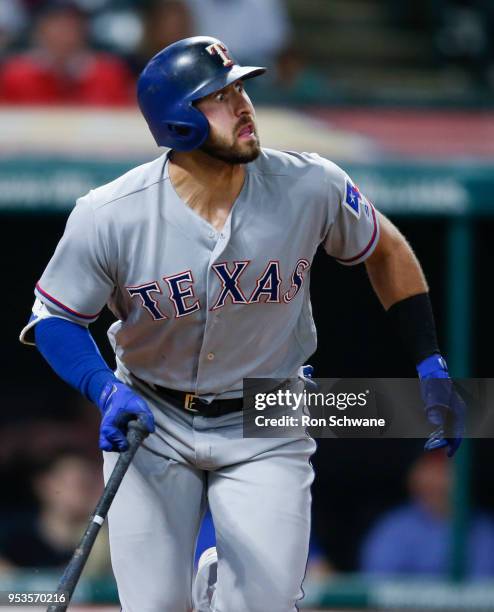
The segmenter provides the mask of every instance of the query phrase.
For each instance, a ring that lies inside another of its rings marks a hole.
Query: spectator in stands
[[[74,0],[72,2],[90,15],[95,15],[109,9],[120,2],[120,0]],[[35,16],[41,8],[52,0],[19,0],[24,6],[26,11],[32,15],[30,16]],[[136,2],[139,0],[129,0]]]
[[[22,31],[26,23],[26,17],[23,5],[19,0],[0,0],[0,56],[2,56],[5,49],[9,47],[16,39]]]
[[[192,13],[198,34],[217,37],[233,50],[235,57],[240,63],[247,64],[272,66],[276,56],[286,45],[290,36],[290,28],[285,6],[283,0],[186,0]]]
[[[260,83],[253,82],[248,84],[248,90],[258,102],[274,104],[285,104],[306,105],[323,103],[334,94],[323,74],[309,65],[302,51],[295,44],[290,44],[277,55],[275,65],[267,74],[265,79]]]
[[[484,73],[489,61],[490,50],[489,29],[489,17],[488,2],[471,2],[471,0],[448,0],[442,3],[442,10],[440,14],[439,25],[435,37],[435,41],[438,51],[446,63],[464,69],[482,85],[485,77]]]
[[[0,536],[0,568],[4,571],[26,568],[57,568],[65,566],[69,560],[84,531],[102,489],[100,470],[84,457],[72,451],[60,450],[38,465],[32,479],[33,492],[39,504],[39,511],[29,520],[24,520],[13,524]],[[110,573],[106,529],[105,536],[98,539],[92,552],[86,571],[90,574],[97,575]]]
[[[411,468],[408,479],[411,501],[407,504],[391,511],[377,522],[365,539],[361,553],[361,570],[370,574],[447,576],[450,564],[451,520],[450,514],[451,510],[450,499],[452,480],[451,465],[444,455],[437,451],[433,454],[422,454]],[[468,578],[494,577],[494,518],[475,510],[471,517],[467,541],[466,559]]]
[[[51,0],[40,9],[35,22],[32,35],[33,46],[26,52],[16,55],[5,61],[0,71],[0,99],[3,104],[30,105],[61,105],[65,104],[103,106],[113,106],[126,105],[133,101],[133,81],[128,70],[122,60],[113,56],[93,51],[89,46],[85,15],[73,0]]]
[[[143,32],[140,45],[135,56],[130,59],[133,70],[138,76],[151,57],[170,44],[177,41],[194,35],[194,25],[191,13],[184,0],[146,0],[141,7],[141,12],[143,28]]]

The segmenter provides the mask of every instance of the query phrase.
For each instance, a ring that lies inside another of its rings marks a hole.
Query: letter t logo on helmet
[[[199,36],[184,39],[170,45],[154,56],[145,67],[138,80],[137,91],[139,106],[157,144],[179,151],[191,151],[200,147],[207,139],[209,132],[209,123],[205,115],[197,109],[194,103],[204,97],[222,89],[238,80],[252,78],[264,73],[266,69],[262,67],[240,66],[231,56],[227,48],[220,40],[211,37]]]
[[[224,66],[228,67],[234,65],[235,62],[233,60],[228,54],[228,50],[224,44],[217,42],[219,43],[214,43],[206,47],[206,51],[211,55],[218,55],[222,60]]]

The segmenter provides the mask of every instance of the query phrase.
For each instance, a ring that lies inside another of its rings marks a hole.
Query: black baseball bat
[[[96,507],[84,534],[61,578],[56,593],[56,602],[48,605],[47,612],[65,612],[67,608],[93,545],[123,478],[138,448],[149,433],[140,419],[129,422],[127,438],[129,445],[128,449],[121,453]]]

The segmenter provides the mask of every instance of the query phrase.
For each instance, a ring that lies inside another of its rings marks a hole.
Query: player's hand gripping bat
[[[123,478],[138,448],[149,433],[147,426],[140,419],[129,422],[127,439],[129,443],[128,449],[121,453],[96,507],[84,534],[61,578],[57,589],[58,603],[52,604],[47,608],[47,612],[65,612],[69,603],[98,533],[105,519],[112,502]]]

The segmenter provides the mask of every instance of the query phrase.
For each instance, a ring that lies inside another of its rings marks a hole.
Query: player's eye
[[[243,82],[238,82],[237,81],[236,86],[237,91],[241,92],[244,91],[244,86]]]
[[[215,100],[219,102],[225,101],[224,100],[225,98],[225,94],[222,92],[218,92],[215,96]]]

